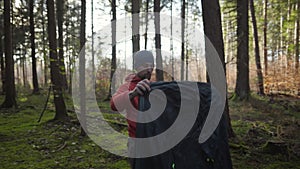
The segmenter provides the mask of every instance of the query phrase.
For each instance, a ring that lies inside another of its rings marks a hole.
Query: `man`
[[[127,82],[120,86],[116,93],[112,97],[110,104],[111,104],[111,109],[115,111],[122,112],[125,110],[127,119],[129,136],[135,138],[136,136],[136,124],[138,105],[139,96],[141,96],[145,94],[151,90],[150,85],[150,80],[151,76],[154,66],[154,59],[153,54],[149,51],[143,50],[134,54],[134,68],[136,73],[128,75],[124,82]],[[130,164],[132,169],[136,168],[135,167],[135,159],[130,159]]]
[[[143,95],[150,91],[150,80],[154,65],[154,59],[153,54],[149,51],[143,50],[134,54],[134,68],[136,73],[130,75],[124,80],[127,82],[120,86],[116,93],[112,97],[110,104],[111,104],[111,109],[119,112],[126,111],[126,115],[127,119],[129,136],[136,138],[136,122],[139,96]],[[130,102],[127,101],[130,100]]]

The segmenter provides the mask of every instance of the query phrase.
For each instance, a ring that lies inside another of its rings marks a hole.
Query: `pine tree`
[[[54,8],[54,1],[52,0],[47,0],[47,12],[48,24],[49,46],[50,56],[51,80],[53,87],[54,100],[55,108],[56,111],[54,119],[57,120],[62,120],[62,121],[67,119],[67,115],[66,108],[63,96],[62,89],[61,79],[59,67],[59,62],[57,53],[56,24]]]
[[[249,49],[248,42],[249,44],[249,39],[248,12],[248,0],[238,0],[237,3],[237,36],[238,40],[237,55],[237,76],[235,94],[236,92],[237,97],[241,99],[241,100],[248,99],[250,93],[249,80]]]
[[[11,8],[11,1],[9,0],[5,0],[4,3],[4,28],[5,34],[4,32],[5,44],[5,99],[1,106],[3,108],[12,108],[13,106],[17,107],[16,98],[15,84],[14,77],[14,63],[12,49],[12,41],[11,22],[10,16]]]
[[[34,0],[30,0],[29,2],[30,20],[30,32],[31,36],[30,37],[31,45],[31,49],[32,67],[32,79],[34,90],[33,88],[33,93],[39,93],[39,87],[37,73],[37,69],[35,53],[36,48],[35,47],[35,31],[34,24],[35,26],[34,17]]]

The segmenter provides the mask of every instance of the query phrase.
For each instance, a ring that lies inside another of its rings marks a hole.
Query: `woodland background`
[[[126,1],[80,0],[0,0],[0,90],[1,94],[0,127],[1,168],[129,168],[128,159],[116,156],[101,149],[86,136],[77,119],[72,100],[72,75],[78,63],[91,69],[95,85],[97,100],[106,120],[116,129],[126,134],[126,122],[122,116],[110,110],[109,103],[112,94],[128,73],[132,72],[132,53],[142,49],[153,50],[156,60],[156,67],[164,68],[169,74],[156,70],[153,75],[154,79],[159,81],[186,80],[208,82],[206,67],[207,48],[192,48],[193,41],[188,40],[195,30],[201,30],[214,46],[219,55],[226,73],[228,93],[227,103],[224,112],[230,118],[229,123],[230,149],[234,168],[300,168],[300,148],[299,121],[300,115],[299,37],[300,0],[219,0],[188,0],[144,0]],[[166,28],[162,26],[166,15],[183,18],[179,25],[173,20]],[[117,29],[126,26],[123,33],[129,38],[116,41]],[[169,37],[149,32],[151,29],[157,31],[168,30]],[[78,56],[84,46],[87,58]],[[112,34],[102,35],[103,25]],[[79,71],[80,81],[86,77],[86,72]],[[161,16],[146,15],[147,12],[160,12]],[[118,25],[118,19],[125,20],[128,24]],[[85,96],[80,94],[80,99],[84,100]],[[174,31],[180,25],[180,31]],[[118,76],[113,76],[117,69]],[[81,109],[82,115],[86,111]],[[181,40],[174,38],[179,36]]]

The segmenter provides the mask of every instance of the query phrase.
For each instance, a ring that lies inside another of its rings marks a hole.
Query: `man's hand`
[[[146,92],[150,92],[151,90],[150,85],[150,81],[147,79],[143,79],[145,80],[140,81],[136,86],[129,94],[130,99],[132,99],[136,96],[141,96],[145,94]]]

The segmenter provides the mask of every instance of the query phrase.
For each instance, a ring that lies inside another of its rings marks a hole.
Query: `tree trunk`
[[[146,26],[145,27],[145,32],[144,36],[145,40],[145,48],[144,48],[146,51],[147,47],[147,43],[148,39],[147,35],[148,29],[148,18],[149,14],[148,16],[149,12],[149,1],[151,0],[146,0],[146,7],[145,22]]]
[[[185,71],[186,75],[184,76],[186,77],[185,80],[188,80],[188,75],[189,71],[188,66],[189,62],[189,58],[188,45],[189,47],[188,42],[188,33],[189,27],[188,29],[188,24],[189,14],[188,16],[189,12],[188,13],[189,5],[187,0],[186,13],[186,29],[185,27],[186,32],[185,34],[186,38],[185,47],[186,45],[185,51],[186,49],[186,52],[185,56],[186,54],[185,63],[186,68]]]
[[[46,36],[45,23],[45,19],[46,18],[42,17],[42,42],[43,50],[42,48],[43,52],[44,66],[44,80],[45,84],[43,85],[47,85],[48,83],[48,60],[49,60],[47,55],[46,52],[46,45],[45,41],[46,42],[45,38]],[[42,0],[41,3],[41,13],[44,17],[44,0]]]
[[[59,66],[59,62],[57,54],[56,31],[56,27],[54,7],[54,1],[52,0],[47,0],[47,6],[48,30],[49,40],[50,66],[51,70],[50,71],[52,84],[53,86],[54,101],[56,113],[54,119],[63,121],[67,119],[67,115],[66,108],[62,92],[61,79],[59,75],[60,73]]]
[[[70,95],[72,91],[71,90],[72,87],[71,82],[72,79],[71,78],[72,74],[71,69],[71,61],[70,57],[72,49],[70,42],[70,21],[69,16],[71,16],[70,13],[70,5],[68,1],[66,1],[65,8],[66,13],[65,14],[66,18],[65,23],[66,28],[65,29],[65,46],[66,50],[65,58],[67,59],[66,64],[66,76],[68,80],[67,79],[68,89],[67,91]]]
[[[3,56],[4,52],[3,43],[2,36],[4,36],[4,34],[3,29],[4,31],[3,22],[3,15],[1,15],[0,22],[1,23],[0,26],[0,67],[1,75],[2,89],[1,94],[5,94],[5,77],[4,58],[4,54]],[[2,1],[0,4],[0,8],[2,9]]]
[[[279,72],[283,72],[281,73],[285,74],[285,67],[284,63],[283,48],[283,21],[284,21],[282,9],[280,9],[280,32],[279,30],[280,34],[280,38],[279,49],[278,47],[279,51],[280,69],[283,69]]]
[[[69,79],[69,88],[68,93],[71,94],[72,92],[72,71],[73,73],[72,68],[72,62],[71,64],[72,61],[71,54],[68,54],[68,59],[69,61],[68,65]]]
[[[43,67],[43,60],[41,58],[40,63],[40,72],[44,72]],[[40,84],[43,82],[42,78],[39,78],[40,82]]]
[[[11,40],[12,48],[12,53],[14,53],[14,50],[16,47],[15,48],[16,44],[14,42],[14,38],[17,36],[14,36],[16,25],[15,25],[16,23],[14,21],[15,17],[14,19],[14,2],[15,4],[14,0],[9,1],[11,2],[11,6],[10,11],[11,9],[10,15],[11,23],[10,21],[11,25],[11,38],[12,36]]]
[[[202,0],[203,21],[204,27],[204,32],[206,36],[210,41],[215,48],[223,65],[223,68],[226,76],[225,58],[224,49],[224,45],[222,31],[221,19],[220,6],[218,0],[209,1],[205,0]],[[226,98],[224,112],[227,122],[228,127],[227,131],[229,137],[233,137],[235,135],[232,128],[229,112],[228,101],[227,96]],[[208,54],[211,49],[209,49],[205,48],[205,53]],[[204,43],[208,43],[207,41]]]
[[[68,61],[67,64],[68,72],[67,70],[68,74],[69,83],[68,86],[69,86],[68,89],[68,93],[71,94],[72,92],[72,65],[73,59],[71,51],[75,51],[73,50],[71,50],[72,43],[71,45],[70,43],[72,40],[70,36],[71,34],[70,28],[71,28],[70,26],[71,22],[70,24],[70,19],[66,19],[66,40],[65,44],[66,48]],[[68,1],[66,1],[67,5],[66,10],[69,17],[70,14],[70,9]]]
[[[286,64],[287,72],[290,66],[289,64],[290,58],[290,52],[289,47],[291,43],[290,30],[290,26],[287,26],[286,29],[285,44],[285,50]],[[290,22],[291,18],[292,4],[290,0],[288,0],[287,4],[288,8],[286,20],[287,23],[289,24],[291,21]]]
[[[26,79],[27,75],[26,70],[27,72],[26,63],[26,53],[24,52],[25,53],[21,53],[23,54],[22,61],[22,72],[23,80],[22,78],[24,87],[27,87],[27,82],[26,81],[27,77]],[[26,51],[25,48],[24,51]]]
[[[299,29],[300,15],[300,0],[297,0],[297,9],[296,7],[297,15],[296,23],[295,34],[295,72],[298,73],[299,69],[299,35],[300,37],[299,33]]]
[[[184,65],[185,53],[184,49],[185,43],[185,37],[184,39],[185,33],[184,34],[185,30],[185,4],[186,4],[185,0],[182,0],[181,13],[181,81],[185,80],[184,79]]]
[[[92,83],[94,84],[96,83],[95,78],[95,58],[94,43],[94,2],[95,1],[91,0],[91,28],[92,36],[91,34],[92,42]]]
[[[174,57],[173,42],[173,0],[171,0],[171,10],[170,8],[171,14],[171,20],[170,29],[171,33],[170,38],[170,44],[171,60],[172,76],[172,80],[176,79],[175,78],[174,65]]]
[[[10,14],[11,8],[10,10],[11,1],[9,0],[5,0],[4,3],[4,28],[5,34],[4,32],[5,38],[4,36],[5,42],[5,99],[1,106],[3,108],[12,108],[13,106],[17,107],[17,104],[15,99],[16,95],[15,89],[14,72],[14,63],[12,49],[12,34],[11,29]]]
[[[3,41],[1,37],[0,42],[0,65],[1,69],[0,67],[1,72],[1,76],[2,88],[1,94],[5,94],[5,73],[4,62],[3,47]],[[0,36],[2,37],[2,33]],[[3,30],[2,28],[1,30]]]
[[[27,49],[25,41],[22,45],[21,53],[22,67],[22,68],[23,85],[26,89],[28,85],[27,80],[27,72],[26,61]],[[21,22],[23,34],[21,35],[25,36],[26,29],[25,28],[25,16],[22,16]]]
[[[64,40],[63,33],[63,27],[64,5],[64,0],[56,0],[57,19],[58,29],[58,35],[59,35],[58,39],[58,43],[59,55],[58,54],[59,62],[60,74],[61,78],[62,88],[65,90],[67,90],[68,86],[67,82],[65,66],[64,61],[64,57],[63,40]]]
[[[264,37],[263,35],[264,43],[263,41],[264,45],[264,67],[265,75],[269,74],[268,73],[268,67],[267,52],[268,48],[267,50],[267,26],[268,22],[267,15],[268,17],[267,13],[268,14],[267,10],[268,0],[264,0],[264,26],[263,30],[264,34],[263,33]]]
[[[21,84],[20,75],[20,67],[21,61],[18,65],[18,61],[14,64],[16,64],[15,68],[16,66],[16,77],[17,79],[16,84],[19,85]]]
[[[35,52],[35,38],[34,21],[34,0],[30,0],[29,2],[30,16],[30,32],[31,36],[30,37],[31,45],[31,49],[32,67],[32,74],[33,90],[33,94],[39,93],[39,87],[37,74],[37,70]]]
[[[200,83],[201,79],[201,73],[200,75],[201,70],[199,62],[200,62],[199,59],[198,53],[198,49],[196,49],[196,69],[198,73],[197,79]]]
[[[107,100],[111,100],[110,99],[112,95],[112,90],[115,91],[115,84],[113,84],[114,80],[114,74],[117,66],[116,63],[116,0],[112,0],[111,2],[112,16],[111,24],[112,30],[112,53],[111,66],[110,83],[109,92]]]
[[[299,48],[299,29],[300,13],[300,9],[299,11],[300,5],[300,0],[297,0],[296,8],[297,14],[296,24],[295,29],[295,75],[298,76],[299,76]],[[300,96],[300,82],[298,82],[298,86],[297,93],[298,91],[297,95]]]
[[[227,44],[225,53],[226,55],[226,62],[228,66],[227,69],[226,73],[227,77],[227,80],[230,85],[231,83],[231,75],[232,71],[231,66],[231,59],[234,57],[230,54],[232,53],[231,45],[232,41],[231,43],[231,37],[229,37],[229,33],[230,29],[229,26],[231,22],[232,21],[228,20],[226,22],[226,31],[225,35],[226,39],[226,44],[225,42],[226,46]],[[225,67],[226,69],[226,64]]]
[[[260,59],[259,50],[258,34],[257,27],[256,19],[255,14],[254,4],[253,0],[250,0],[250,9],[252,18],[253,28],[254,35],[255,49],[255,56],[257,71],[258,82],[259,92],[260,95],[264,95],[264,87],[262,71]]]
[[[141,0],[132,0],[132,39],[133,53],[134,53],[140,50],[140,36],[139,34],[140,30],[139,25],[140,27],[140,6]],[[134,64],[134,58],[133,60],[133,66]]]
[[[85,54],[86,30],[86,0],[81,0],[81,16],[80,35],[80,44],[81,54],[79,60],[79,80],[80,100],[80,110],[81,130],[81,135],[85,137],[86,133],[83,128],[87,129],[86,126],[86,93],[85,74],[85,66],[86,62],[85,58]]]
[[[156,57],[156,80],[158,81],[162,81],[164,80],[163,73],[162,54],[161,56],[161,43],[160,26],[160,0],[154,0],[154,11],[155,21],[154,19],[155,27],[155,39]]]
[[[238,0],[237,3],[237,36],[238,40],[237,55],[237,76],[235,93],[241,100],[248,99],[250,93],[249,80],[249,48],[248,44],[249,40],[248,33],[249,35],[248,16],[248,0]]]

